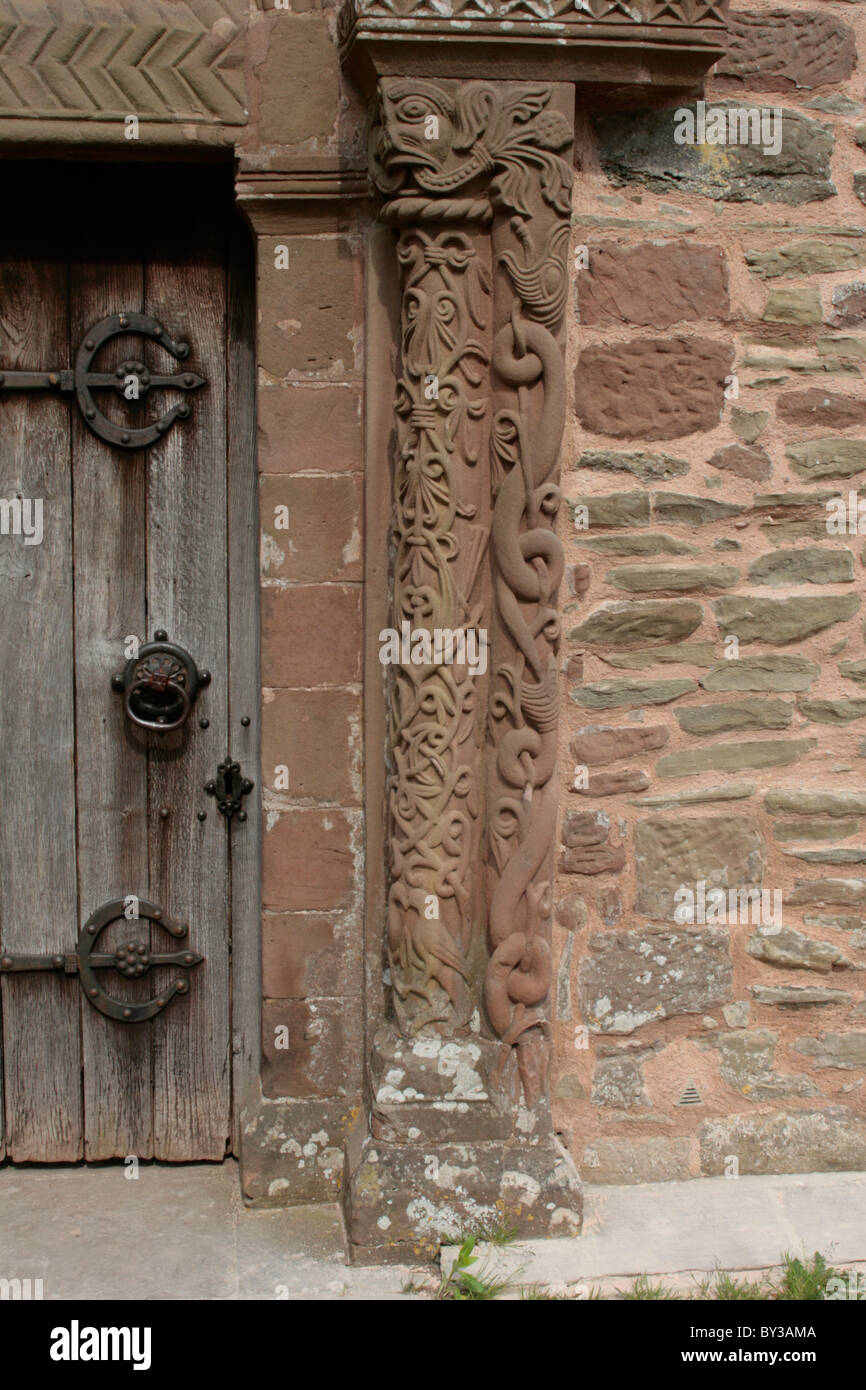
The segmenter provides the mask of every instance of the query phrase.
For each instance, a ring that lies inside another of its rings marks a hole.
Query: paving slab
[[[402,1291],[414,1272],[402,1267],[362,1269],[347,1266],[341,1215],[338,1205],[252,1210],[243,1206],[236,1162],[217,1164],[171,1165],[139,1163],[137,1179],[124,1175],[131,1170],[120,1164],[41,1168],[0,1165],[0,1278],[41,1279],[44,1299],[192,1299],[387,1300],[411,1297]]]
[[[866,1172],[694,1179],[686,1182],[587,1187],[583,1233],[579,1237],[521,1242],[503,1247],[480,1243],[477,1249],[489,1278],[528,1284],[555,1285],[641,1275],[669,1275],[770,1269],[779,1264],[784,1253],[799,1255],[817,1250],[841,1266],[866,1260]],[[442,1269],[449,1272],[458,1248],[452,1245],[442,1249]]]

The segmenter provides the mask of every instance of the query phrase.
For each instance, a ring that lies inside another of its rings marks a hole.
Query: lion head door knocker
[[[169,641],[166,630],[158,629],[154,634],[154,640],[141,646],[136,656],[128,660],[123,672],[112,676],[112,688],[123,695],[125,713],[130,722],[143,729],[160,733],[176,730],[187,722],[201,688],[209,684],[211,677],[209,671],[199,671],[194,660],[184,648]]]
[[[110,420],[97,406],[93,396],[93,390],[113,390],[126,401],[140,401],[154,388],[188,392],[207,385],[205,378],[189,370],[166,374],[152,372],[140,357],[126,359],[111,371],[92,371],[93,360],[108,340],[125,335],[136,335],[155,342],[180,363],[190,354],[189,344],[173,340],[159,321],[147,314],[128,311],[108,316],[91,327],[77,352],[73,369],[30,371],[0,369],[0,399],[6,391],[27,390],[56,390],[63,394],[75,394],[80,411],[87,427],[107,443],[130,450],[147,448],[165,434],[177,420],[185,420],[190,414],[190,406],[185,400],[173,405],[157,419],[137,428]]]

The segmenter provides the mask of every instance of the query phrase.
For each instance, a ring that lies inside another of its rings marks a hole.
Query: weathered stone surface
[[[844,725],[866,716],[866,697],[834,700],[830,699],[802,700],[798,703],[800,711],[809,719],[822,724]]]
[[[646,592],[661,591],[684,592],[732,587],[739,581],[739,572],[731,566],[698,565],[677,567],[663,566],[632,565],[616,567],[606,573],[605,582],[631,592]]]
[[[725,1003],[731,996],[731,970],[728,932],[719,928],[695,929],[673,929],[649,927],[641,930],[611,930],[598,933],[590,939],[590,950],[579,970],[579,985],[583,1016],[592,1032],[628,1034],[647,1023],[681,1014],[704,1013],[709,1006]]]
[[[793,655],[762,654],[721,661],[700,679],[701,686],[710,692],[735,691],[768,691],[791,692],[807,689],[820,673],[820,666],[806,658]]]
[[[645,242],[632,246],[624,246],[614,241],[590,246],[588,272],[580,275],[578,289],[580,322],[587,325],[631,324],[663,330],[680,321],[723,318],[728,314],[727,267],[723,252],[717,247],[696,245],[688,241],[678,240],[667,242]]]
[[[579,795],[592,798],[626,794],[645,790],[650,783],[646,773],[635,769],[624,769],[614,772],[591,775],[585,788],[576,787],[575,789]]]
[[[731,12],[728,51],[715,68],[715,74],[723,80],[722,85],[744,86],[760,91],[808,90],[845,81],[852,73],[857,56],[854,32],[849,25],[826,13],[779,9],[756,12]]]
[[[709,1176],[723,1176],[730,1156],[737,1156],[740,1174],[790,1173],[857,1170],[866,1166],[866,1120],[837,1105],[818,1110],[796,1110],[766,1114],[738,1115],[707,1120],[698,1128],[702,1172]]]
[[[749,445],[755,442],[763,432],[769,419],[769,412],[765,410],[754,412],[750,412],[738,407],[733,407],[731,413],[731,427],[744,444]]]
[[[856,171],[853,175],[853,190],[856,196],[861,202],[866,203],[866,171]]]
[[[621,536],[586,537],[580,534],[575,537],[576,543],[601,553],[622,556],[668,554],[684,555],[698,553],[697,548],[675,538],[660,532]]]
[[[841,336],[818,339],[818,355],[848,359],[866,359],[866,339],[861,337]],[[860,376],[860,369],[854,368],[848,372]],[[839,370],[838,364],[834,364],[833,370]]]
[[[733,144],[717,147],[676,142],[675,134],[682,127],[671,119],[671,111],[641,109],[605,115],[597,120],[599,159],[606,174],[617,185],[638,181],[659,195],[674,189],[723,201],[795,204],[831,197],[836,191],[830,177],[830,157],[833,147],[832,127],[788,110],[782,112],[782,146],[778,155],[768,159],[762,146]],[[734,102],[713,102],[713,109],[723,109],[739,121],[743,108]]]
[[[833,817],[846,817],[866,813],[866,793],[843,791],[816,790],[802,791],[791,788],[778,788],[768,792],[763,803],[769,815],[790,814],[810,816],[823,815]]]
[[[759,528],[764,537],[774,546],[783,546],[802,539],[825,541],[831,539],[828,533],[826,519],[810,521],[802,520],[769,522],[762,524]]]
[[[556,1100],[581,1100],[586,1098],[586,1091],[577,1073],[566,1073],[558,1078],[554,1086],[553,1093]]]
[[[714,499],[668,492],[655,492],[653,496],[654,519],[658,522],[693,526],[707,524],[735,517],[744,511],[744,507],[738,504],[722,502]]]
[[[268,305],[268,314],[258,326],[259,366],[273,378],[299,380],[328,377],[342,381],[355,372],[355,345],[353,337],[358,314],[355,261],[348,241],[342,237],[293,237],[291,274],[275,268],[273,255],[264,255],[259,262],[259,301]]]
[[[673,920],[677,904],[676,893],[683,885],[692,886],[703,880],[711,887],[738,888],[761,886],[765,864],[765,845],[754,820],[741,814],[709,817],[649,818],[639,821],[635,828],[635,856],[637,879],[636,910],[654,919]]]
[[[756,1003],[793,1010],[809,1006],[846,1005],[850,1003],[852,996],[848,992],[820,986],[809,987],[753,985],[750,989]]]
[[[854,681],[859,684],[866,684],[866,661],[862,660],[857,661],[843,662],[839,664],[839,672],[847,679]]]
[[[620,1139],[597,1138],[586,1145],[580,1165],[581,1176],[587,1185],[632,1184],[686,1180],[691,1177],[691,1139],[652,1135],[644,1138]]]
[[[565,930],[575,933],[582,929],[587,923],[587,909],[585,901],[580,893],[573,892],[567,894],[558,905],[556,911],[556,920]]]
[[[719,1069],[721,1077],[734,1089],[752,1101],[761,1101],[790,1096],[813,1096],[820,1093],[810,1078],[801,1074],[780,1074],[774,1070],[773,1063],[778,1034],[766,1029],[718,1034],[713,1042],[703,1046],[712,1046],[720,1052]]]
[[[731,596],[718,599],[712,605],[722,635],[735,634],[741,643],[760,641],[781,645],[796,642],[852,617],[861,605],[857,594],[773,599],[768,598]]]
[[[813,905],[823,906],[828,905],[857,906],[866,905],[866,879],[858,878],[825,878],[813,880],[796,880],[794,889],[785,892],[785,900],[790,906]]]
[[[773,825],[773,838],[781,842],[811,840],[828,841],[846,838],[857,831],[859,822],[852,820],[812,820],[803,818],[798,820],[778,822]]]
[[[747,944],[748,953],[755,958],[781,968],[814,970],[823,973],[829,973],[834,967],[848,964],[840,950],[829,942],[815,940],[789,927],[782,927],[779,931],[766,934],[759,932],[754,933]]]
[[[689,636],[700,624],[703,618],[703,609],[700,603],[692,600],[677,600],[665,601],[645,600],[636,602],[622,601],[609,602],[599,606],[577,627],[568,633],[569,639],[591,644],[621,646],[656,638],[668,641]]]
[[[326,14],[305,14],[302,25],[278,23],[270,27],[267,55],[268,80],[261,85],[261,139],[267,144],[304,146],[312,141],[314,145],[333,137],[341,103],[338,68],[333,59],[333,44]],[[291,103],[284,100],[287,90],[294,94]],[[222,77],[218,86],[228,85]]]
[[[670,731],[665,725],[634,725],[625,727],[588,727],[580,730],[570,742],[570,752],[575,762],[580,765],[590,766],[602,766],[663,747],[667,743]]]
[[[754,699],[732,703],[694,706],[674,711],[680,726],[685,732],[696,735],[707,735],[738,730],[759,729],[783,729],[790,725],[793,712],[793,704],[779,700],[762,700]]]
[[[617,886],[613,884],[608,884],[600,887],[597,894],[597,909],[604,925],[609,926],[616,925],[623,917],[623,905],[622,896]]]
[[[811,325],[820,324],[823,320],[823,310],[820,295],[816,287],[808,286],[780,286],[769,291],[762,318],[765,322],[801,325]]]
[[[823,96],[804,103],[807,109],[813,109],[832,114],[847,115],[856,115],[862,113],[863,107],[861,103],[843,95],[836,94],[829,96]],[[858,3],[860,0],[851,0],[852,3]]]
[[[751,271],[762,278],[775,278],[781,276],[799,276],[831,273],[856,269],[866,261],[866,248],[857,245],[825,241],[811,238],[765,251],[749,250],[745,252],[745,260]]]
[[[564,820],[562,830],[562,843],[568,848],[592,846],[606,841],[610,831],[610,819],[607,813],[590,811],[569,811]]]
[[[714,663],[715,653],[713,645],[709,643],[690,643],[684,642],[670,645],[622,652],[606,652],[598,654],[605,663],[618,668],[631,669],[642,669],[656,665],[687,664],[691,666],[709,666]]]
[[[739,1001],[723,1006],[722,1013],[727,1027],[740,1029],[748,1027],[750,1020],[751,1005],[749,1001]]]
[[[577,538],[581,540],[581,533],[589,529],[612,527],[635,527],[648,525],[650,520],[650,499],[644,491],[596,495],[586,494],[568,498],[568,505],[574,517],[575,508],[586,508],[588,515],[588,527],[576,524]]]
[[[850,1032],[846,1033],[823,1033],[818,1037],[805,1037],[797,1039],[793,1044],[794,1050],[809,1058],[814,1067],[820,1069],[832,1068],[849,1071],[866,1067],[866,1032]]]
[[[860,281],[837,286],[832,291],[833,310],[828,321],[831,327],[838,328],[866,326],[866,282]]]
[[[697,775],[705,771],[736,771],[784,766],[798,761],[817,744],[817,739],[798,739],[718,744],[710,747],[673,753],[659,760],[656,766],[657,774],[662,777],[683,777]]]
[[[819,359],[796,356],[792,353],[772,352],[761,347],[747,351],[741,365],[746,368],[773,373],[795,372],[804,375],[822,375],[833,374],[853,376],[861,376],[859,368],[843,360],[843,356],[851,356],[843,353],[841,348],[828,349],[824,360],[820,360],[821,349],[819,339]],[[747,384],[751,386],[783,384],[786,380],[782,374],[760,381],[754,379]],[[801,345],[792,343],[795,348]]]
[[[753,511],[758,512],[767,511],[772,517],[787,516],[819,515],[826,519],[826,501],[839,496],[838,489],[828,488],[809,491],[787,492],[775,492],[764,494],[756,494],[753,500]]]
[[[621,845],[604,844],[587,848],[566,849],[562,852],[559,862],[560,872],[593,876],[605,873],[619,873],[625,865],[625,852]]]
[[[763,482],[769,479],[772,473],[772,463],[766,452],[761,447],[746,447],[745,445],[731,444],[716,451],[707,462],[709,466],[718,470],[751,480]]]
[[[258,1208],[285,1207],[287,1201],[298,1204],[339,1202],[343,1180],[345,1143],[351,1107],[342,1099],[323,1100],[307,1098],[271,1100],[267,1098],[245,1108],[242,1117],[244,1140],[241,1150],[241,1183],[244,1198]]]
[[[748,572],[748,578],[751,583],[777,587],[804,583],[823,584],[850,582],[854,580],[854,556],[848,548],[834,550],[815,547],[807,547],[800,550],[780,550],[775,553],[762,556],[751,565]]]
[[[580,355],[575,377],[575,410],[585,428],[615,437],[630,437],[652,440],[672,439],[717,426],[724,404],[724,386],[733,361],[733,347],[710,339],[690,338],[640,339],[611,346],[586,347]]]
[[[698,689],[697,682],[689,679],[670,679],[661,681],[612,679],[584,684],[571,690],[570,698],[583,709],[602,710],[621,707],[665,704]]]
[[[866,442],[856,439],[828,437],[788,446],[785,452],[793,471],[800,477],[808,481],[815,481],[824,478],[847,478],[866,471]]]
[[[627,1054],[618,1056],[600,1057],[596,1061],[592,1085],[591,1099],[593,1104],[608,1108],[625,1109],[651,1108],[652,1103],[645,1086],[641,1062],[645,1054]]]
[[[673,809],[684,806],[746,799],[754,793],[755,787],[753,783],[727,783],[721,786],[709,787],[666,794],[656,794],[635,800],[631,804],[642,808]]]
[[[796,425],[843,429],[866,422],[866,401],[816,388],[810,388],[806,390],[782,394],[778,398],[776,407],[778,416],[787,423]]]
[[[606,450],[587,450],[581,454],[576,467],[605,472],[631,474],[644,482],[663,480],[686,474],[689,470],[688,461],[666,454],[650,453],[645,451],[621,452]]]
[[[855,914],[833,913],[824,913],[810,914],[806,913],[803,918],[804,924],[809,927],[829,927],[849,931],[858,931],[866,927],[866,917]]]
[[[807,863],[830,864],[851,864],[866,863],[866,849],[851,847],[836,847],[831,849],[821,850],[797,850],[793,849],[785,850],[785,854]]]
[[[576,1235],[580,1229],[582,1201],[581,1186],[570,1158],[555,1138],[535,1147],[498,1141],[453,1143],[389,1144],[370,1137],[352,1163],[346,1186],[347,1226],[352,1233],[354,1259],[361,1263],[435,1258],[443,1241],[463,1239],[465,1232],[482,1224],[492,1228],[502,1221],[523,1235]]]

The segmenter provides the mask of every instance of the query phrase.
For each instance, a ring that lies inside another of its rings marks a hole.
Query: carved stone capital
[[[497,208],[529,217],[528,201],[537,185],[545,201],[566,216],[570,213],[571,168],[559,153],[572,139],[570,121],[550,104],[552,88],[549,84],[486,82],[459,83],[387,77],[379,83],[377,107],[370,138],[370,174],[383,200],[381,215],[388,222],[468,221],[489,224]]]

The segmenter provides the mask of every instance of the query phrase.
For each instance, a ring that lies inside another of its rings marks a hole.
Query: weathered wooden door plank
[[[166,737],[152,756],[149,795],[149,833],[153,891],[170,913],[190,923],[190,943],[207,958],[194,972],[188,996],[173,1003],[154,1031],[154,1154],[170,1160],[222,1159],[230,1136],[229,923],[227,828],[203,790],[223,755],[227,715],[225,324],[225,214],[215,186],[190,206],[188,172],[177,175],[176,204],[191,209],[184,221],[184,245],[165,234],[154,243],[146,271],[145,309],[167,325],[175,338],[191,342],[190,363],[210,384],[197,394],[191,420],[174,428],[147,460],[148,611],[152,625],[162,627],[214,676],[183,732]],[[167,370],[171,361],[156,348],[154,361]],[[166,207],[175,205],[171,191],[163,190]],[[209,729],[198,726],[202,715],[209,719]],[[196,819],[200,809],[208,812],[206,821]]]
[[[123,715],[122,702],[110,688],[110,676],[124,665],[124,637],[134,635],[145,641],[145,456],[109,449],[86,428],[77,411],[73,413],[73,466],[76,640],[76,728],[80,835],[78,861],[80,900],[84,917],[105,900],[149,893],[146,819],[148,738],[135,736]],[[86,1159],[98,1160],[134,1154],[143,1158],[152,1156],[152,1025],[131,1026],[106,1018],[81,999]],[[76,234],[70,271],[71,340],[81,342],[92,323],[122,309],[143,309],[142,233],[140,223],[131,223],[127,208],[100,201],[99,233]],[[142,340],[124,336],[105,345],[97,362],[104,372],[143,353]],[[108,399],[103,391],[98,404],[113,418],[140,425],[154,407]],[[115,949],[122,939],[150,939],[146,922],[109,927],[100,938],[100,950]],[[116,999],[139,999],[148,993],[148,980],[127,981],[113,971],[104,981]]]
[[[27,952],[67,951],[77,935],[78,911],[75,865],[74,682],[69,404],[41,394],[5,399],[0,444],[0,497],[42,500],[44,533],[41,543],[25,547],[22,536],[0,536],[0,741],[4,767],[3,812],[0,821],[0,937],[4,950]],[[81,1156],[82,1113],[79,991],[76,979],[22,974],[2,979],[6,1150],[15,1161],[75,1161]],[[63,236],[47,206],[16,222],[17,244],[0,253],[0,363],[13,367],[62,367],[70,359],[66,306],[67,268]]]
[[[240,1153],[238,1128],[240,1111],[257,1076],[260,1051],[261,968],[258,941],[261,928],[260,771],[258,754],[260,730],[258,583],[259,524],[255,421],[255,298],[252,272],[253,255],[248,232],[236,215],[229,223],[227,336],[226,340],[228,437],[227,450],[229,553],[228,578],[229,644],[230,657],[229,720],[233,751],[256,787],[246,801],[247,821],[236,826],[231,835],[231,880],[233,1092],[233,1152]]]

